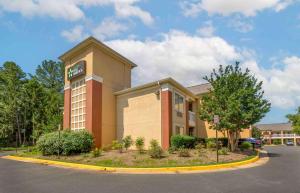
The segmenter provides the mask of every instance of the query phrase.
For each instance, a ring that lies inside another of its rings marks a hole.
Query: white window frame
[[[179,112],[181,115],[180,117],[183,117],[185,109],[185,97],[181,94],[177,92],[174,92],[174,104],[173,102],[175,113],[176,111],[176,115],[177,117]],[[176,106],[176,95],[180,96],[180,98],[181,96],[183,100],[182,103],[183,103],[182,106],[182,111],[181,109],[177,109]]]
[[[71,124],[70,126],[72,131],[76,131],[81,130],[85,128],[86,116],[86,83],[85,78],[83,78],[72,82],[71,85]],[[75,93],[78,92],[81,90],[81,92],[79,93]],[[77,124],[77,128],[76,126]]]

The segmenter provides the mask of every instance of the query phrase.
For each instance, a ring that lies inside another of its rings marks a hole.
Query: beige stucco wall
[[[102,144],[103,146],[111,144],[112,140],[116,140],[116,97],[113,93],[127,88],[130,88],[131,84],[131,69],[130,65],[121,62],[110,55],[108,53],[104,52],[96,47],[93,47],[93,74],[94,74],[103,78],[102,91]]]
[[[69,85],[70,83],[70,82],[67,78],[67,70],[72,66],[78,62],[82,60],[85,60],[86,62],[86,75],[91,75],[93,71],[93,48],[90,46],[87,47],[83,49],[78,53],[73,54],[73,57],[71,57],[66,61],[65,62],[65,85]],[[76,78],[71,81],[86,77],[83,75]]]
[[[161,104],[160,95],[157,95],[157,91],[160,90],[158,86],[153,87],[118,96],[117,97],[117,136],[118,140],[120,140],[127,135],[131,135],[134,140],[138,137],[144,137],[146,146],[147,148],[151,139],[156,139],[161,145]]]
[[[216,136],[216,131],[212,129],[209,129],[209,125],[208,122],[203,122],[205,121],[198,120],[198,137],[205,138],[215,138]],[[240,134],[240,138],[247,138],[251,137],[251,133],[249,129],[244,129]],[[225,137],[227,136],[225,132],[225,136],[222,132],[218,132],[218,137]]]

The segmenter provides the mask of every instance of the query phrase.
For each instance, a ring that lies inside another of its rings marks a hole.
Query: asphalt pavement
[[[162,175],[152,174],[148,175],[142,174],[132,175],[134,174],[111,174],[62,168],[2,159],[0,157],[0,193],[191,193],[199,193],[261,193],[300,193],[300,147],[275,146],[277,147],[264,147],[269,153],[270,161],[261,166],[251,168],[210,173],[188,174],[166,174]]]

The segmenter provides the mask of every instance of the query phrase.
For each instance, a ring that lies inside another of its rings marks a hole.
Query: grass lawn
[[[200,154],[195,150],[189,150],[190,156],[188,157],[179,157],[178,152],[171,153],[165,152],[163,157],[159,159],[152,158],[146,153],[141,154],[134,150],[130,150],[120,153],[116,150],[113,150],[102,152],[102,155],[98,157],[94,157],[91,153],[86,153],[77,155],[65,156],[44,156],[38,152],[24,152],[16,154],[19,156],[30,157],[67,162],[86,164],[93,165],[111,167],[143,167],[147,168],[152,167],[168,167],[185,166],[208,165],[216,163],[216,151],[208,149],[204,149]],[[226,155],[219,155],[219,163],[226,163],[239,161],[246,160],[252,158],[256,155],[256,152],[249,150],[241,152],[230,152]]]
[[[0,152],[7,151],[15,151],[16,149],[16,147],[0,147]],[[26,146],[24,147],[18,147],[17,149],[19,150],[17,151],[22,150],[26,150],[32,148],[32,146]]]

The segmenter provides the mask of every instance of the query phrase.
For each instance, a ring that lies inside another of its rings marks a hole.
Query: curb
[[[229,163],[217,164],[210,165],[194,166],[171,167],[151,168],[124,168],[112,167],[108,167],[89,165],[74,163],[64,162],[49,160],[45,160],[41,159],[24,157],[14,156],[4,156],[1,158],[12,160],[26,162],[35,163],[53,166],[71,168],[76,169],[96,171],[112,173],[116,173],[137,174],[152,174],[175,173],[183,173],[196,172],[216,170],[235,168],[241,166],[247,165],[255,162],[259,160],[259,155],[252,158],[247,160]]]

